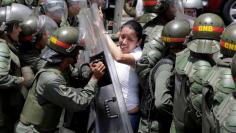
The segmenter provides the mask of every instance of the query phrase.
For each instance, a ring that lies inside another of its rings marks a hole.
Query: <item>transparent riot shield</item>
[[[94,105],[95,113],[95,125],[97,133],[133,133],[131,126],[126,107],[121,90],[120,84],[118,78],[112,57],[109,52],[107,46],[105,37],[102,32],[104,29],[103,23],[98,13],[98,8],[96,4],[92,4],[91,9],[82,9],[80,13],[80,27],[84,27],[80,30],[85,30],[81,34],[85,41],[85,49],[89,51],[90,62],[99,61],[103,61],[107,68],[107,70],[103,78],[99,83],[100,88],[95,99],[95,107]]]

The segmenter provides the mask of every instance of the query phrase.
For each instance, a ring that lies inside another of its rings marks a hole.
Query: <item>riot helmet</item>
[[[165,46],[179,47],[177,46],[183,47],[183,43],[185,42],[186,35],[187,36],[189,35],[191,30],[189,22],[186,20],[181,19],[177,20],[178,19],[174,20],[173,20],[167,23],[163,28],[161,36],[161,40],[167,45]]]
[[[233,57],[233,56],[236,52],[236,24],[234,24],[236,23],[232,24],[226,27],[226,28],[222,34],[221,37],[220,44],[221,50],[220,48],[221,53],[225,56],[223,57]]]
[[[41,56],[44,59],[48,61],[53,63],[57,63],[61,62],[64,57],[71,57],[75,58],[79,48],[79,32],[76,28],[72,27],[62,27],[58,29],[51,35],[50,40],[50,41],[47,48],[43,52]]]
[[[46,33],[49,37],[53,31],[55,31],[58,27],[55,21],[53,21],[50,17],[43,15],[35,16],[37,15],[33,15],[25,19],[21,24],[20,22],[20,26],[22,30],[20,33],[20,35],[19,40],[21,44],[29,43],[34,44],[39,41],[41,40],[43,34]]]
[[[181,19],[179,18],[184,19],[186,19],[190,21],[191,22],[191,26],[192,26],[195,19],[202,13],[203,7],[203,1],[201,0],[177,0],[176,4],[177,10],[176,14],[176,18]]]
[[[174,0],[143,0],[143,8],[144,12],[149,13],[161,13],[168,9],[170,5],[175,3]]]
[[[220,40],[220,36],[222,33],[224,29],[224,23],[222,19],[218,15],[211,13],[207,13],[200,15],[194,22],[194,24],[192,29],[193,35],[193,39],[204,39],[215,40],[219,41]]]
[[[0,9],[0,22],[4,22],[8,24],[8,23],[21,22],[29,16],[31,15],[32,11],[31,9],[26,6],[21,4],[14,3],[10,6],[2,7]]]
[[[46,15],[53,19],[55,22],[59,24],[64,21],[67,20],[68,15],[68,11],[66,2],[63,0],[43,0],[40,4],[40,5],[42,8],[41,12]]]
[[[69,17],[70,16],[74,16],[78,14],[81,8],[87,7],[87,1],[85,0],[67,0],[68,10]]]
[[[220,40],[220,36],[222,33],[224,29],[224,23],[222,19],[217,15],[212,13],[207,13],[200,15],[194,22],[194,24],[192,30],[192,36],[193,40],[187,44],[188,48],[192,51],[196,53],[207,54],[212,54],[218,52],[220,49],[219,43],[218,41]]]
[[[1,7],[0,10],[0,18],[1,26],[0,31],[2,35],[4,32],[11,33],[13,29],[14,26],[17,25],[29,16],[31,15],[32,11],[31,9],[26,6],[21,4],[14,3],[10,5],[12,6]],[[14,40],[17,39],[19,38],[14,38]]]

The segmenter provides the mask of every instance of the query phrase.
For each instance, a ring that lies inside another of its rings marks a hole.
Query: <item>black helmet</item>
[[[236,52],[236,24],[232,24],[228,26],[227,26],[223,33],[222,32],[220,43],[221,50],[220,50],[222,54],[226,57],[233,57],[233,56]]]
[[[183,20],[179,19],[181,20],[175,19],[177,20],[173,20],[167,23],[164,27],[162,31],[162,33],[161,38],[164,43],[168,46],[180,46],[182,47],[186,37],[187,36],[189,35],[191,30],[189,22],[187,20]]]

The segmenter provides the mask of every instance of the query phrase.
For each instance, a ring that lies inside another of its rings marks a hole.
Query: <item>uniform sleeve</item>
[[[172,73],[171,71],[172,67],[171,65],[167,64],[166,64],[159,67],[160,69],[155,73],[158,75],[155,75],[155,95],[155,106],[158,107],[163,107],[163,105],[166,106],[171,106],[173,105],[172,100],[173,100],[172,98],[171,91],[174,91],[172,90],[170,90],[169,85],[171,79]],[[165,107],[167,108],[169,107]]]
[[[13,76],[8,74],[6,75],[1,75],[0,78],[0,88],[3,89],[16,88],[20,88],[20,84],[22,83],[22,79],[19,77]]]
[[[141,86],[145,85],[146,83],[145,84],[148,75],[152,67],[160,60],[162,56],[164,51],[165,51],[165,48],[162,43],[159,42],[155,40],[152,40],[152,41],[145,43],[142,53],[142,54],[141,58],[137,61],[136,60],[135,70],[139,77],[140,78]]]
[[[97,81],[95,80],[90,80],[86,86],[85,85],[84,89],[78,89],[71,87],[66,86],[66,82],[62,76],[59,76],[53,73],[50,74],[42,73],[39,78],[37,87],[36,89],[37,93],[41,95],[42,97],[55,104],[62,107],[63,108],[69,109],[74,111],[78,111],[84,109],[90,104],[96,93],[97,87]]]

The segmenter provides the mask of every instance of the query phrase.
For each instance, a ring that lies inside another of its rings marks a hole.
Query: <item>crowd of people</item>
[[[232,133],[236,131],[236,84],[236,43],[236,24],[232,23],[227,26],[219,15],[204,12],[202,0],[137,0],[138,5],[136,17],[124,23],[117,34],[118,39],[114,40],[103,28],[99,29],[106,42],[106,46],[113,59],[124,102],[131,128],[134,133],[183,133],[187,132],[206,133]],[[96,133],[96,118],[89,118],[90,105],[94,104],[101,87],[101,81],[107,74],[108,64],[102,60],[95,60],[91,62],[87,62],[81,59],[89,49],[86,39],[91,37],[82,23],[80,14],[81,10],[90,8],[94,3],[100,12],[98,18],[102,20],[109,17],[104,11],[108,1],[98,0],[15,0],[2,0],[0,4],[0,112],[0,133],[47,133],[66,132],[84,133],[88,132],[89,119],[95,122],[94,131]],[[148,14],[156,14],[150,18],[145,21],[139,22]],[[96,28],[96,22],[91,22]]]

